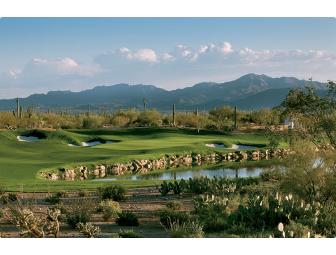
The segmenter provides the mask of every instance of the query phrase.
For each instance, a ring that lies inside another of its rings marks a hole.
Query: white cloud
[[[29,61],[24,66],[10,69],[0,74],[0,89],[16,91],[23,90],[36,92],[60,89],[75,89],[79,90],[101,84],[130,83],[139,83],[159,85],[169,88],[169,86],[180,87],[203,81],[224,81],[250,72],[263,73],[274,76],[295,76],[301,78],[313,77],[316,79],[325,80],[329,79],[336,80],[335,72],[336,66],[336,53],[320,49],[305,50],[301,49],[275,50],[266,49],[258,50],[249,47],[237,48],[229,42],[224,41],[219,43],[212,42],[193,47],[179,43],[169,51],[160,52],[150,48],[133,49],[124,47],[115,50],[109,53],[101,54],[95,57],[93,63],[82,63],[71,57],[64,57],[55,59],[35,58]]]
[[[137,50],[135,51],[134,52],[129,49],[125,47],[119,49],[119,53],[123,56],[125,56],[127,59],[132,60],[147,62],[152,63],[158,62],[158,57],[155,51],[151,49],[146,48]]]
[[[164,53],[163,55],[162,53],[162,60],[167,61],[173,61],[174,60],[174,56],[168,53]]]
[[[297,49],[295,50],[266,50],[256,51],[249,48],[244,48],[239,51],[239,55],[240,59],[243,63],[257,65],[255,64],[263,65],[267,66],[267,64],[273,65],[276,64],[280,65],[285,64],[296,64],[300,63],[303,64],[314,63],[312,62],[323,64],[331,63],[336,61],[336,55],[333,53],[321,50],[305,50],[307,51]]]
[[[68,57],[53,59],[37,58],[33,58],[20,69],[11,69],[0,74],[0,89],[2,88],[13,91],[28,90],[34,87],[34,91],[47,91],[51,89],[65,89],[74,88],[78,86],[82,86],[88,82],[93,77],[101,72],[100,68],[97,64],[87,65],[79,64],[75,59]]]
[[[231,43],[227,42],[224,42],[221,46],[220,48],[219,48],[222,53],[227,54],[233,52],[232,46]]]
[[[92,66],[82,65],[72,58],[68,57],[63,57],[65,58],[49,59],[35,58],[30,61],[24,68],[22,72],[23,75],[32,75],[36,76],[43,75],[73,75],[86,76],[90,76],[94,74],[98,71],[97,67]]]
[[[12,70],[5,71],[3,74],[3,76],[9,78],[7,79],[12,79],[16,80],[20,75],[22,72],[22,70],[18,69],[10,69]]]

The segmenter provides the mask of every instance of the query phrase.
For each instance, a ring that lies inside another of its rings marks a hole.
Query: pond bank
[[[53,171],[45,171],[41,172],[41,177],[45,179],[54,181],[59,180],[64,180],[69,181],[95,179],[104,178],[110,176],[115,176],[141,174],[156,170],[161,170],[176,169],[184,167],[188,167],[205,165],[218,164],[228,162],[235,162],[252,161],[267,160],[275,158],[283,158],[289,154],[289,149],[280,148],[279,149],[269,150],[271,149],[248,151],[220,152],[212,152],[207,154],[195,153],[179,155],[166,155],[156,159],[149,159],[135,160],[125,163],[98,164],[91,167],[82,165],[74,168],[64,168],[56,169]]]

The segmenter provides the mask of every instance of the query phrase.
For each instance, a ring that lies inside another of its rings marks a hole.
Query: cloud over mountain
[[[245,73],[263,73],[274,76],[295,76],[301,78],[307,78],[311,76],[319,80],[335,79],[336,53],[321,49],[312,49],[308,50],[300,49],[277,50],[273,49],[253,49],[248,47],[238,48],[228,41],[202,44],[195,47],[184,44],[178,44],[170,50],[160,50],[148,47],[138,48],[131,48],[126,46],[93,56],[91,61],[85,63],[69,56],[51,59],[37,57],[30,60],[23,66],[3,71],[0,75],[0,88],[8,97],[13,96],[11,91],[34,89],[37,93],[52,89],[62,89],[71,88],[79,90],[87,88],[95,84],[118,83],[135,83],[158,84],[162,87],[169,89],[184,87],[200,81],[223,81],[235,78]]]

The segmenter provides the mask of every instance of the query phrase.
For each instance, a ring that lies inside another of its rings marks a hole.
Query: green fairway
[[[261,146],[267,146],[268,142],[267,138],[261,134],[225,134],[202,131],[198,134],[195,130],[161,129],[139,128],[135,129],[109,130],[104,129],[94,130],[42,131],[46,138],[38,142],[19,142],[16,137],[25,133],[22,131],[0,131],[0,186],[9,190],[50,191],[58,189],[67,189],[92,188],[104,184],[95,182],[85,181],[66,182],[62,181],[53,182],[41,179],[38,174],[41,170],[53,169],[59,167],[76,166],[83,164],[88,164],[114,162],[125,162],[134,159],[143,159],[156,158],[165,154],[181,153],[194,151],[199,152],[215,150],[229,150],[222,148],[209,148],[204,145],[208,143],[223,143],[227,146],[240,143]],[[92,147],[70,147],[67,143],[78,144],[89,141],[95,138],[98,138],[114,142],[99,145]],[[131,181],[123,181],[124,185],[140,186],[153,184],[153,181],[138,181],[135,183]]]

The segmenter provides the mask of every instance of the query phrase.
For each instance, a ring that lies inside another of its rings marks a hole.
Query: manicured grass
[[[262,134],[224,134],[206,131],[197,132],[193,130],[165,129],[141,128],[134,129],[108,130],[105,129],[95,130],[76,130],[42,131],[47,137],[39,142],[18,142],[15,136],[24,134],[28,131],[0,131],[0,185],[8,190],[41,191],[50,191],[64,189],[93,188],[107,184],[87,181],[81,182],[67,182],[63,181],[53,182],[42,180],[39,176],[38,171],[58,168],[99,163],[118,162],[125,162],[133,159],[150,158],[156,158],[165,154],[181,153],[194,151],[201,152],[227,149],[215,149],[204,146],[207,143],[221,142],[227,145],[235,143],[254,145],[267,145],[269,140]],[[104,144],[93,147],[70,147],[67,143],[79,144],[96,138],[114,141],[116,142],[109,144]],[[156,184],[154,181],[117,181],[128,186],[143,186]]]

